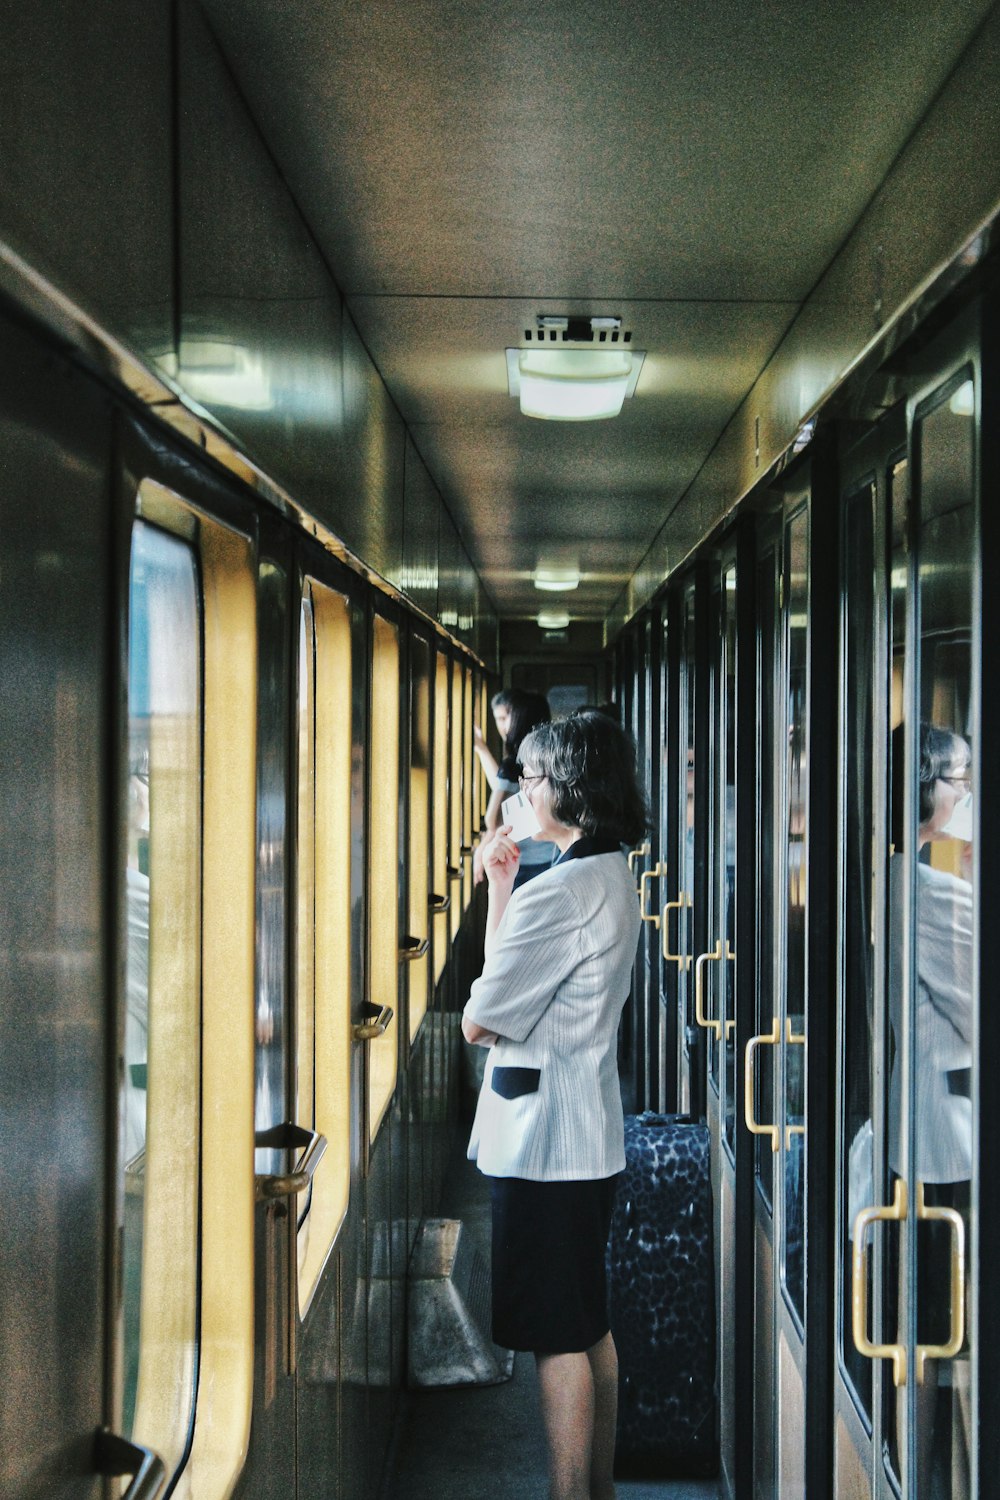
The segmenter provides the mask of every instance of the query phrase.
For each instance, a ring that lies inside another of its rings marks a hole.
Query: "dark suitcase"
[[[620,1360],[616,1471],[620,1475],[691,1477],[717,1473],[715,1393],[715,1319],[710,1148],[708,1127],[687,1117],[646,1114],[625,1117],[626,1169],[618,1188],[608,1249],[610,1323]]]

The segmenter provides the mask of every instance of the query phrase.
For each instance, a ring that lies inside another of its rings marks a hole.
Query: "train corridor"
[[[548,1493],[545,1447],[538,1406],[534,1361],[529,1355],[517,1354],[512,1379],[497,1386],[409,1390],[403,1395],[389,1475],[381,1500],[516,1500],[544,1500]],[[445,1183],[442,1214],[459,1219],[488,1254],[490,1237],[490,1210],[486,1180],[465,1157],[467,1130],[464,1124],[457,1135]],[[617,1500],[719,1500],[718,1480],[618,1480]]]

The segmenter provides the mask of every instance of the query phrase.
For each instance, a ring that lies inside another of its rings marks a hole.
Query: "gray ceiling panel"
[[[268,143],[347,301],[360,333],[492,594],[503,611],[530,613],[539,599],[523,575],[544,548],[579,541],[581,555],[615,537],[607,572],[628,574],[645,554],[808,295],[851,230],[987,12],[990,0],[889,0],[765,3],[761,0],[409,0],[285,0],[279,5],[203,0]],[[537,312],[619,313],[648,357],[635,396],[612,422],[560,425],[523,419],[507,392],[503,348],[518,345]],[[610,582],[594,577],[573,593],[573,612],[600,613]]]

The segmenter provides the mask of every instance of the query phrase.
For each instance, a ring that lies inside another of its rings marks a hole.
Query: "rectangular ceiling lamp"
[[[603,419],[619,415],[626,397],[634,393],[644,356],[641,351],[578,349],[506,350],[509,392],[512,397],[519,397],[521,414],[542,419],[564,421],[586,421]]]

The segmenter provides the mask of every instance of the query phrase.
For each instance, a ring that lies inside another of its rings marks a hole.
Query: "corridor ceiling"
[[[603,619],[927,109],[990,7],[984,0],[831,0],[813,5],[757,0],[449,0],[203,0],[255,118],[338,282],[351,314],[463,536],[467,549],[502,617],[529,617],[558,596],[536,593],[530,576],[540,557],[576,561],[583,575],[577,591],[557,597],[576,618]],[[505,348],[520,346],[539,314],[618,315],[646,357],[635,396],[616,420],[557,424],[523,417],[508,393]]]

